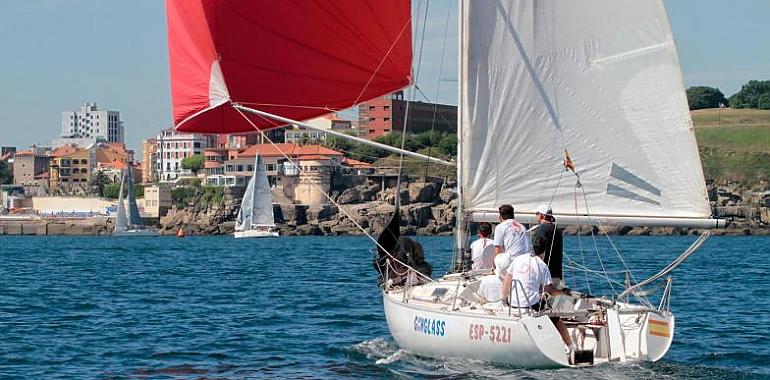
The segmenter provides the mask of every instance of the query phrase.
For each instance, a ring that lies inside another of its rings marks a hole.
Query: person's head
[[[500,206],[498,210],[499,214],[500,220],[504,220],[513,219],[514,217],[514,209],[512,205],[508,204],[505,204]]]
[[[511,265],[510,256],[506,254],[500,254],[494,257],[494,261],[495,267],[494,271],[497,276],[502,280],[504,278],[509,265]]]
[[[542,236],[538,236],[534,239],[533,243],[533,247],[534,253],[537,256],[543,257],[546,250],[548,246],[548,242],[546,238]]]
[[[553,217],[551,208],[548,204],[544,204],[537,207],[535,214],[536,219],[538,223],[554,222],[555,218]]]
[[[492,231],[492,227],[490,223],[484,222],[483,222],[478,225],[478,233],[480,237],[485,238],[489,237],[490,236]]]

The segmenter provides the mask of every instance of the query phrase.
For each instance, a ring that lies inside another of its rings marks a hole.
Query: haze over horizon
[[[126,142],[129,148],[141,154],[141,140],[155,136],[160,129],[171,127],[171,114],[164,2],[147,0],[131,2],[95,0],[54,0],[14,1],[0,1],[0,51],[4,51],[6,59],[0,61],[0,71],[3,75],[0,103],[1,145],[23,148],[32,144],[47,145],[60,134],[61,112],[77,109],[86,102],[96,102],[101,108],[120,111],[126,130]],[[770,14],[770,2],[761,0],[726,2],[715,0],[666,0],[665,4],[676,42],[686,86],[701,85],[719,87],[728,98],[750,79],[769,80],[770,75],[770,27],[765,21]],[[457,8],[455,2],[415,2],[417,6],[428,9],[423,53],[417,80],[429,99],[456,105]],[[422,14],[414,20],[422,24]],[[445,68],[440,72],[443,54]],[[446,49],[441,49],[446,35]]]

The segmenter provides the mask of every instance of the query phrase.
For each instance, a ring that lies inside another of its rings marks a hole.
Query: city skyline
[[[171,114],[164,3],[160,1],[141,1],[128,3],[113,1],[72,0],[66,1],[39,0],[31,2],[2,2],[0,10],[0,48],[14,58],[0,61],[0,69],[4,74],[4,89],[0,99],[2,133],[0,144],[23,148],[33,144],[47,145],[58,136],[61,113],[75,109],[87,102],[95,102],[105,109],[119,111],[125,124],[126,143],[129,149],[141,152],[141,140],[155,136],[163,129],[171,126]],[[729,97],[750,79],[770,79],[770,51],[756,46],[770,46],[770,29],[763,21],[770,13],[770,3],[759,0],[744,0],[733,4],[713,0],[666,0],[665,4],[678,49],[686,86],[705,85],[719,88]],[[419,1],[415,3],[415,24],[421,24],[428,6],[427,21],[421,63],[415,66],[418,84],[429,99],[415,98],[456,105],[457,9],[455,2]],[[415,61],[421,48],[415,47]],[[419,37],[423,31],[417,29],[414,36]]]

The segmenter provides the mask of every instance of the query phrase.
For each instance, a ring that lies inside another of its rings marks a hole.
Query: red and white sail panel
[[[166,0],[172,98],[175,127],[180,131],[210,133],[232,133],[255,131],[253,127],[230,104],[235,103],[294,120],[305,120],[353,106],[358,103],[395,91],[409,85],[412,59],[410,0],[334,0]],[[260,129],[277,128],[276,122],[250,114],[251,121]]]

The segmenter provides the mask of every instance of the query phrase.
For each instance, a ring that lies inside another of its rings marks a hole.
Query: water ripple
[[[463,359],[427,359],[400,349],[389,336],[371,264],[370,241],[359,237],[304,237],[245,241],[222,237],[135,239],[56,237],[0,237],[0,378],[115,378],[266,378],[521,379],[597,378],[601,379],[770,378],[770,328],[764,317],[770,314],[766,276],[770,266],[763,253],[770,249],[770,238],[714,237],[675,274],[672,306],[677,314],[676,340],[668,356],[660,363],[599,366],[595,368],[534,371]],[[615,240],[638,279],[655,272],[691,244],[693,237],[622,237]],[[445,271],[452,243],[451,238],[421,238],[436,274]],[[568,273],[568,280],[580,288],[587,280],[595,294],[606,287],[599,280]],[[603,261],[610,271],[621,266],[610,245],[600,241]],[[591,241],[567,238],[568,255],[575,259],[582,257],[576,247],[592,247]],[[596,263],[596,253],[582,252],[589,265]]]

